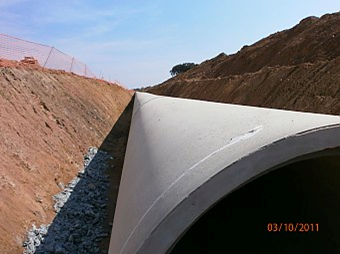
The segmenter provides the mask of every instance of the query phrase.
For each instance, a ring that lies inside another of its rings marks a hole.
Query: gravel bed
[[[64,187],[63,191],[53,196],[55,202],[54,207],[56,216],[51,224],[37,227],[34,224],[27,234],[26,241],[22,244],[25,248],[24,254],[42,253],[46,254],[51,253],[59,254],[74,253],[100,253],[98,242],[109,235],[109,232],[103,228],[106,216],[106,204],[108,200],[108,193],[109,183],[108,176],[104,173],[108,168],[107,160],[112,159],[109,154],[91,146],[84,158],[84,168],[68,185]]]

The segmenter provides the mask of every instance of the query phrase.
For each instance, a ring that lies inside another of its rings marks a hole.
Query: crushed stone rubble
[[[52,253],[58,254],[75,253],[100,253],[98,244],[101,240],[109,235],[109,232],[103,228],[106,216],[106,206],[108,198],[109,179],[105,172],[108,168],[108,160],[113,158],[109,154],[94,147],[90,147],[87,153],[84,157],[84,167],[72,181],[64,187],[63,191],[53,196],[55,202],[54,207],[56,215],[52,223],[48,225],[41,225],[37,227],[33,224],[31,229],[27,233],[26,239],[23,244],[25,248],[23,254]]]

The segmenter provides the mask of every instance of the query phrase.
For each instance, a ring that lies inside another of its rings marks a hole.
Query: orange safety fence
[[[63,70],[67,72],[74,73],[81,76],[98,79],[97,77],[87,66],[87,65],[79,61],[73,57],[66,54],[53,47],[24,40],[7,35],[3,34],[0,34],[0,59],[3,59],[19,61],[26,59],[34,58],[38,62],[40,66],[45,68],[57,70]],[[126,87],[119,83],[120,82],[115,81],[114,83],[126,88]],[[111,83],[110,81],[104,80],[105,81]],[[102,78],[98,78],[101,80],[103,80]]]

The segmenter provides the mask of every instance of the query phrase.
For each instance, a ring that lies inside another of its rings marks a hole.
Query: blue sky
[[[95,73],[100,74],[106,79],[117,80],[130,88],[153,85],[160,83],[170,77],[170,69],[177,64],[187,62],[199,63],[215,56],[222,52],[229,54],[235,53],[244,45],[249,45],[275,32],[290,28],[307,16],[320,16],[324,14],[340,11],[340,0],[302,0],[270,1],[266,0],[254,1],[234,1],[220,0],[200,1],[184,0],[180,1],[128,0],[104,0],[100,1],[78,0],[56,0],[52,1],[40,0],[0,0],[0,33],[6,34],[44,44],[53,46],[87,64]]]

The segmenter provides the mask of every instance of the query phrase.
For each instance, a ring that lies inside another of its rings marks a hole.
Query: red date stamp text
[[[267,226],[267,231],[270,232],[315,232],[319,232],[319,224],[317,223],[268,223]]]

